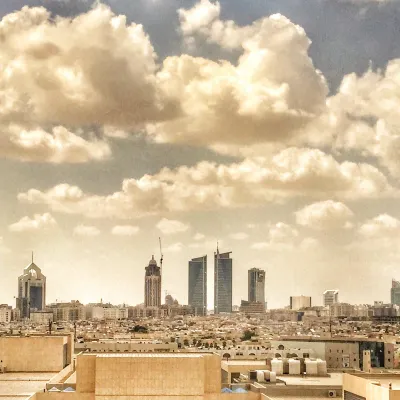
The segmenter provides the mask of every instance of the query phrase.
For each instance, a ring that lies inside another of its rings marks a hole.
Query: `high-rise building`
[[[248,302],[261,302],[265,308],[265,271],[257,268],[253,268],[248,270]]]
[[[188,267],[189,271],[188,276],[188,304],[194,308],[195,315],[207,315],[207,255],[201,257],[195,258],[189,261]]]
[[[232,313],[232,258],[230,258],[231,252],[219,253],[218,247],[217,251],[214,255],[214,314],[223,313]]]
[[[311,297],[307,296],[291,296],[290,299],[290,309],[293,310],[298,310],[311,307]]]
[[[337,290],[326,290],[325,292],[324,290],[323,296],[324,306],[330,306],[334,304],[339,303],[339,291]]]
[[[391,304],[399,305],[400,307],[400,282],[393,279],[392,278],[391,297]]]
[[[18,279],[18,296],[16,300],[16,307],[20,310],[21,318],[30,318],[30,311],[40,311],[45,309],[46,301],[45,303],[46,295],[46,277],[42,274],[41,270],[33,261],[33,252],[32,254],[32,261],[24,270],[22,275]]]
[[[149,263],[147,267],[145,267],[145,297],[144,301],[145,307],[161,307],[161,270],[153,256]]]

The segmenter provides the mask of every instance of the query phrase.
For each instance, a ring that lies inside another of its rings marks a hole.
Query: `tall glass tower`
[[[214,255],[214,314],[225,313],[232,313],[232,258],[230,258],[230,254],[233,252],[219,253],[218,247],[217,251]]]
[[[253,268],[248,270],[248,302],[258,302],[262,303],[265,308],[265,271],[257,268]]]
[[[196,315],[207,315],[207,256],[205,256],[194,258],[189,262],[188,267],[189,271],[188,276],[188,304],[193,307]]]
[[[400,282],[393,279],[392,279],[391,298],[391,303],[400,306]]]
[[[46,277],[42,274],[41,270],[33,261],[33,252],[32,254],[32,261],[24,270],[22,275],[18,279],[18,296],[16,300],[16,305],[21,313],[21,318],[30,318],[30,311],[40,311],[45,309],[46,303]]]

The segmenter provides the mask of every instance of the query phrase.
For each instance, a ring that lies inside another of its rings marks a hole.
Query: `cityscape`
[[[400,400],[400,0],[0,0],[0,400],[321,400],[331,398],[347,400]]]

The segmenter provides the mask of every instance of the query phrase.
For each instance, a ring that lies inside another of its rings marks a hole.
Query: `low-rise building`
[[[1,305],[0,306],[0,323],[10,323],[12,320],[12,307],[5,304]]]

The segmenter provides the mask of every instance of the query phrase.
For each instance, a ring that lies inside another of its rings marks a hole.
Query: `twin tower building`
[[[232,259],[230,256],[231,252],[221,253],[217,250],[214,254],[214,314],[225,313],[232,313]],[[207,315],[207,256],[196,258],[189,261],[189,267],[188,302],[194,309],[196,315]],[[265,307],[265,271],[255,268],[248,270],[248,302],[260,304]]]

